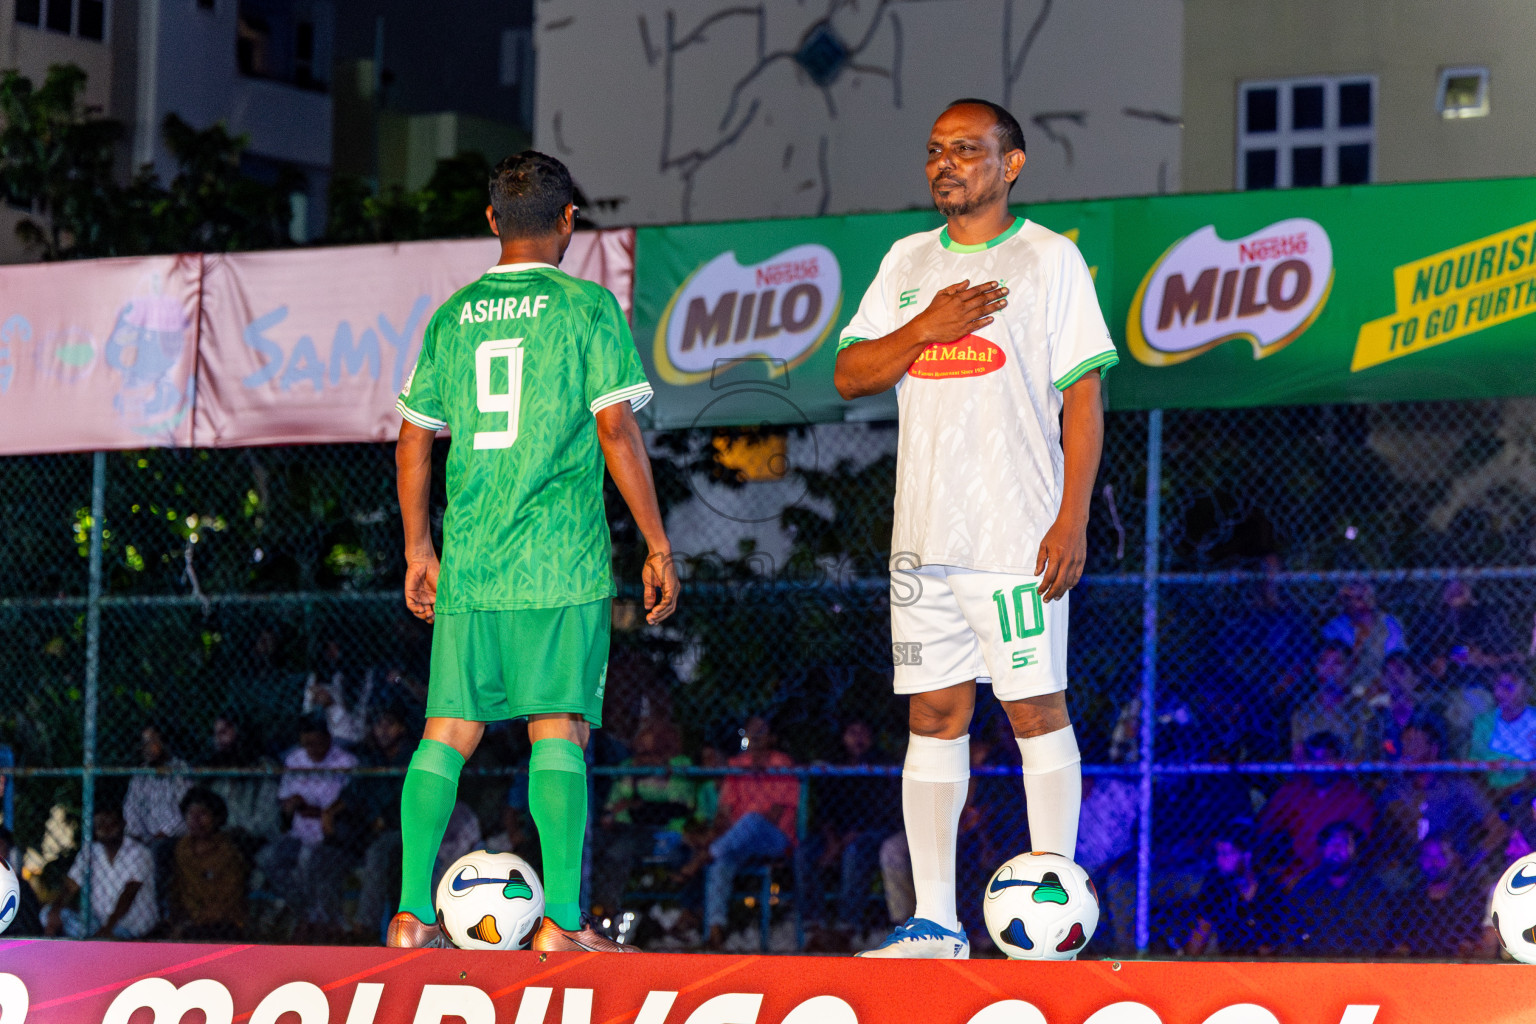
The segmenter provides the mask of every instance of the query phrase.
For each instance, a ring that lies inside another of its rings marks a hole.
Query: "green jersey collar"
[[[953,241],[948,233],[947,226],[941,230],[939,240],[944,248],[955,253],[972,253],[981,252],[1001,244],[1017,234],[1025,222],[1025,218],[1016,216],[1012,224],[1004,231],[995,237],[985,242],[976,244],[964,244]]]

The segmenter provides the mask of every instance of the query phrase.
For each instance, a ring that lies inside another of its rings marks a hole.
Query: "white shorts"
[[[1040,576],[984,572],[943,565],[891,571],[891,614],[895,693],[910,694],[933,691],[974,679],[989,683],[1000,700],[1017,700],[1065,690],[1069,596],[1045,604],[1039,597]]]

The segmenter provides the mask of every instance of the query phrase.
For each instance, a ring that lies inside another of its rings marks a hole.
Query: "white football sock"
[[[1027,817],[1032,846],[1035,852],[1050,852],[1073,858],[1075,851],[1082,794],[1081,777],[1081,759],[1073,728],[1070,724],[1065,728],[1035,737],[1015,738],[1021,754],[1023,781],[1027,802]]]
[[[903,814],[910,855],[916,904],[915,917],[928,919],[946,928],[959,931],[956,907],[956,850],[959,818],[966,798],[970,775],[969,735],[949,740],[911,734],[903,770]]]

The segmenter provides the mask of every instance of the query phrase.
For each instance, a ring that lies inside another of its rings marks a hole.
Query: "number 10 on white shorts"
[[[891,571],[891,618],[896,694],[929,692],[974,679],[990,683],[999,700],[1016,700],[1066,690],[1068,596],[1047,604],[1039,598],[1040,577],[979,571],[949,566],[929,565]]]

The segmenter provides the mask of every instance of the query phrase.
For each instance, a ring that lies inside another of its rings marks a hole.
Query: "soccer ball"
[[[1509,866],[1495,886],[1491,900],[1492,923],[1505,950],[1517,961],[1529,964],[1536,963],[1536,852],[1519,859]]]
[[[20,905],[20,881],[15,873],[4,860],[0,860],[0,932],[4,932],[15,919]]]
[[[539,923],[544,912],[544,893],[538,876],[524,860],[513,854],[478,850],[467,854],[454,863],[442,877],[436,890],[436,913],[445,935],[456,946],[463,949],[505,950],[525,948]]]
[[[1086,872],[1069,858],[1051,853],[1025,853],[1010,860],[995,871],[984,892],[983,913],[988,931],[998,948],[1013,960],[1074,960],[1096,930],[1100,912],[1096,889]]]

